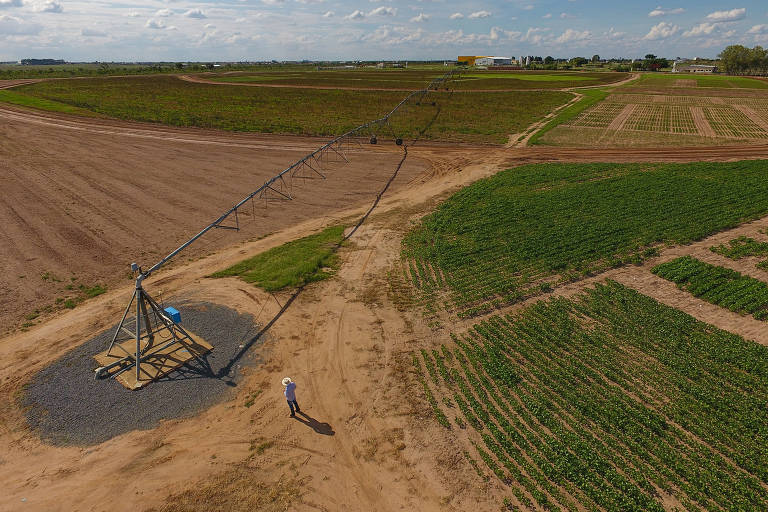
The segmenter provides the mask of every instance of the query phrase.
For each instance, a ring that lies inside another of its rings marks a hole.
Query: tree
[[[646,54],[644,58],[647,60],[651,60],[656,59],[656,56],[653,54]]]
[[[669,61],[664,58],[659,58],[652,54],[648,54],[643,62],[643,68],[650,71],[659,71],[660,69],[669,67]]]
[[[599,55],[595,54],[594,56],[593,54],[591,61],[592,63],[596,63],[600,61],[601,60]]]
[[[570,60],[570,64],[571,66],[576,67],[582,66],[588,62],[586,58],[582,57],[575,57]]]
[[[749,73],[756,74],[766,74],[768,71],[768,52],[760,46],[756,46],[750,49],[742,45],[730,45],[723,50],[718,57],[721,59],[721,66],[727,74],[745,74]]]
[[[544,63],[546,64],[550,64],[554,63],[555,59],[551,56],[548,56],[544,58]]]

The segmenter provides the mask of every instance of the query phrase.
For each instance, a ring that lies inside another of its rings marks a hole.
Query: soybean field
[[[685,244],[768,213],[768,182],[765,178],[763,160],[726,163],[646,164],[528,165],[508,170],[469,186],[452,196],[404,237],[402,252],[404,277],[418,289],[423,303],[465,317],[483,313],[549,289],[559,283],[575,280],[620,265],[643,262],[665,244]]]
[[[680,510],[763,510],[768,508],[768,452],[764,449],[768,442],[768,348],[713,327],[610,280],[585,291],[574,299],[557,298],[541,301],[513,315],[490,317],[434,350],[414,354],[413,362],[439,421],[449,430],[464,431],[474,449],[465,454],[482,477],[503,481],[510,496],[504,501],[508,507],[534,507],[549,510],[621,510],[625,511]]]

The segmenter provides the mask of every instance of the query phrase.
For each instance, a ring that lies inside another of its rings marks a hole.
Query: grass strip
[[[685,256],[657,266],[653,268],[652,272],[675,283],[681,288],[696,296],[713,304],[724,307],[740,314],[750,314],[759,320],[768,320],[768,284],[730,269],[706,263],[690,256]]]
[[[275,247],[221,271],[211,274],[215,278],[236,276],[269,292],[281,290],[288,287],[296,287],[331,277],[339,267],[340,260],[334,248],[342,241],[344,226],[331,226],[318,233]]]
[[[601,89],[586,89],[579,92],[584,95],[580,100],[568,107],[562,110],[551,120],[529,139],[529,145],[539,144],[543,144],[540,140],[542,136],[556,127],[573,119],[588,108],[603,100],[609,95],[609,91]]]

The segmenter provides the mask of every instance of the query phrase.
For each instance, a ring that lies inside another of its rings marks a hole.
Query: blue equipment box
[[[180,312],[176,309],[172,307],[167,307],[163,310],[171,320],[175,323],[180,323],[181,319]]]

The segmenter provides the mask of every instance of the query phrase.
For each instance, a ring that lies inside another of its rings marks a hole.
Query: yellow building
[[[470,66],[474,66],[477,59],[480,58],[487,57],[485,56],[458,56],[457,60],[458,64],[463,65]]]

